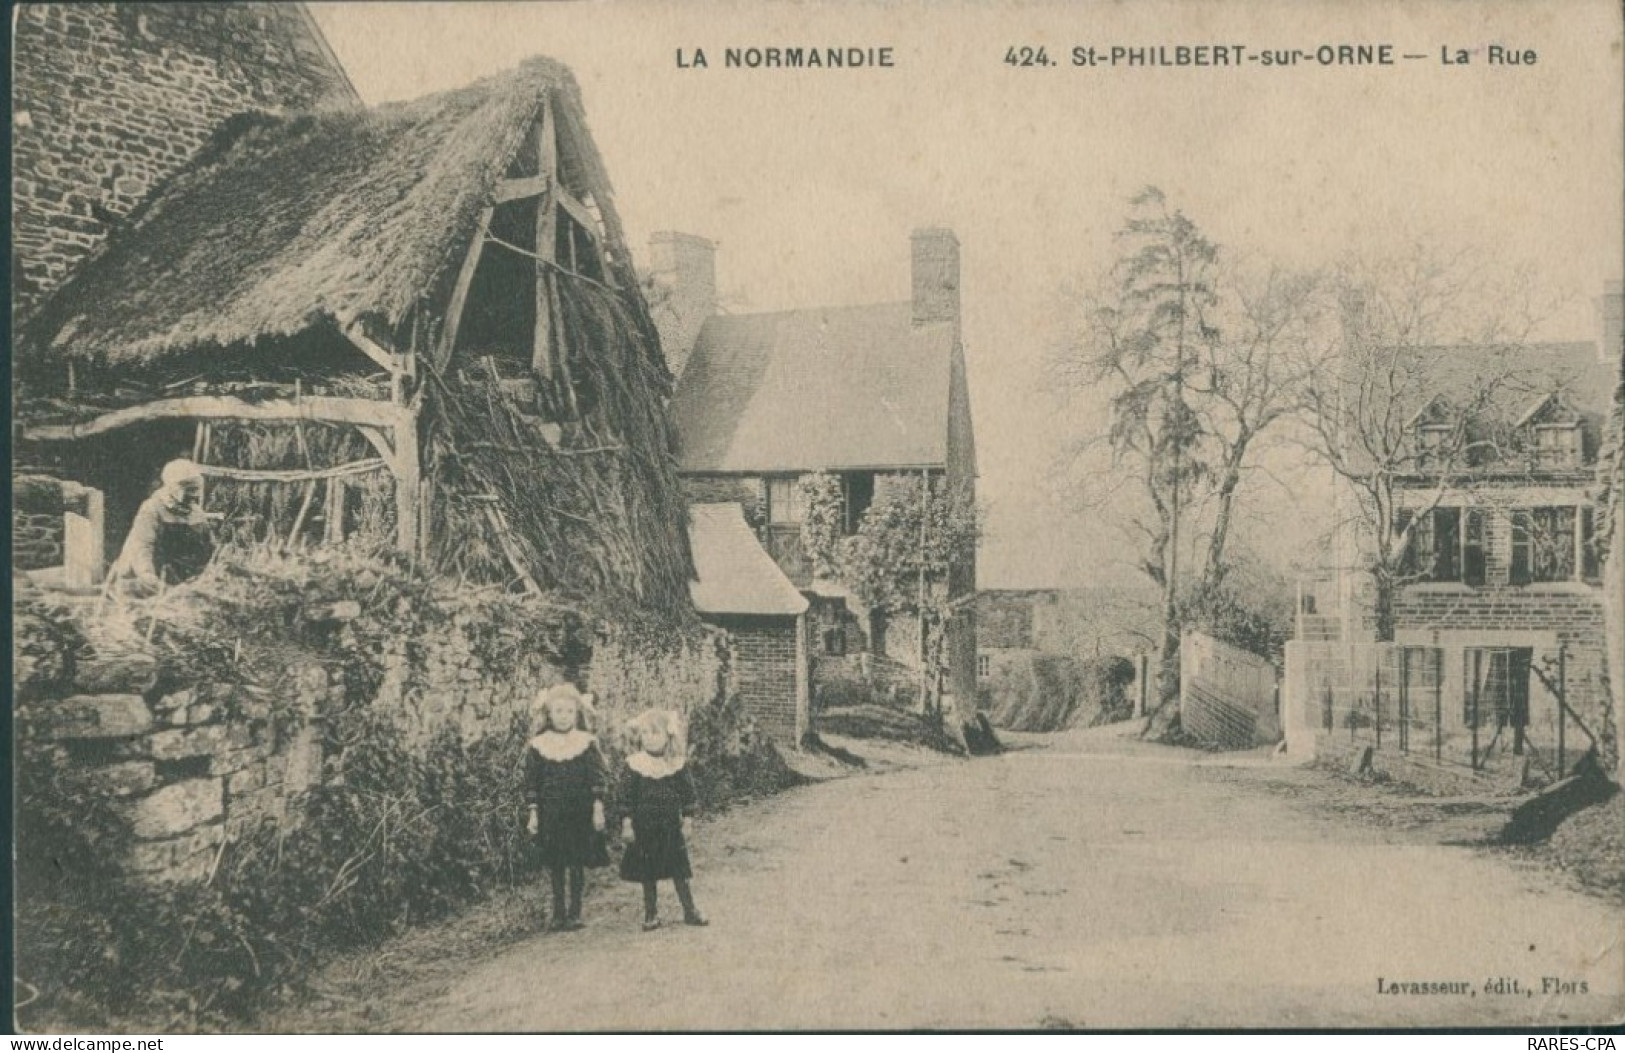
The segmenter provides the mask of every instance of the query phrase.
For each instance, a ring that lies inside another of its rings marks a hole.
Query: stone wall
[[[61,483],[54,479],[38,476],[18,476],[13,479],[13,529],[12,554],[14,570],[35,570],[63,565],[64,553],[64,497]]]
[[[123,868],[154,882],[190,881],[207,875],[223,842],[245,828],[259,823],[296,824],[304,820],[303,799],[312,788],[342,775],[335,758],[324,756],[322,714],[353,703],[342,665],[324,663],[315,650],[283,649],[271,664],[243,655],[243,665],[261,670],[255,682],[192,681],[170,661],[145,652],[123,631],[116,635],[99,628],[94,599],[63,598],[75,611],[66,622],[96,640],[74,644],[30,613],[20,646],[17,715],[31,743],[48,743],[51,770],[94,795],[115,799],[133,837]],[[426,750],[450,728],[464,744],[503,738],[533,718],[535,697],[542,688],[571,678],[597,694],[598,732],[612,756],[626,749],[621,733],[630,717],[652,706],[692,712],[735,686],[723,673],[734,664],[724,638],[714,633],[639,645],[614,633],[560,656],[557,641],[515,640],[512,648],[492,648],[489,633],[514,624],[493,610],[421,635],[403,631],[381,657],[381,676],[366,705],[401,731],[406,748]],[[306,611],[339,633],[361,610],[341,602]]]
[[[125,864],[130,871],[154,881],[194,880],[206,877],[226,836],[246,826],[266,821],[298,821],[298,798],[321,778],[321,759],[315,728],[307,722],[287,721],[289,714],[314,715],[326,693],[343,689],[330,683],[326,670],[314,663],[294,671],[295,697],[276,702],[281,719],[274,721],[271,701],[244,685],[221,683],[166,686],[157,662],[149,655],[127,654],[79,663],[61,692],[34,699],[17,714],[39,736],[53,743],[56,768],[90,792],[116,799],[133,837]]]
[[[249,110],[278,111],[360,103],[345,74],[301,3],[218,3],[150,4],[59,3],[23,5],[15,13],[13,104],[13,244],[15,308],[21,315],[57,286],[162,179],[190,160],[225,118]]]
[[[63,563],[64,539],[63,518],[60,510],[54,513],[30,511],[20,507],[14,507],[13,514],[12,566],[14,570],[33,570],[59,566]]]

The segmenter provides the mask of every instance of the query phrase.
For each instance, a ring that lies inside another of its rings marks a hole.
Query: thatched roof
[[[196,160],[167,181],[109,244],[27,322],[21,335],[29,353],[102,360],[114,365],[144,364],[167,355],[213,346],[249,345],[298,333],[326,320],[344,325],[366,315],[396,326],[419,300],[444,297],[496,182],[503,175],[545,99],[551,97],[561,128],[577,145],[579,168],[563,177],[587,188],[600,209],[610,208],[608,180],[584,130],[578,89],[568,69],[551,60],[539,58],[461,89],[366,110],[285,116],[245,115],[228,121]]]

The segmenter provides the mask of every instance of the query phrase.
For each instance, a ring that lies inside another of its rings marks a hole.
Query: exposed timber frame
[[[354,426],[379,453],[379,458],[334,468],[279,472],[204,466],[205,474],[250,481],[309,482],[352,475],[387,467],[396,482],[397,546],[406,553],[418,552],[421,534],[421,473],[417,409],[402,402],[331,396],[303,396],[252,403],[230,395],[196,395],[157,400],[104,413],[89,420],[71,424],[42,424],[23,427],[22,438],[37,441],[75,441],[106,434],[131,426],[166,419],[187,419],[203,421],[295,422],[306,421]]]

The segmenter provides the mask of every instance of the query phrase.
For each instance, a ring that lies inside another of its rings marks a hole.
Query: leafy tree
[[[1237,502],[1258,443],[1290,414],[1297,359],[1286,352],[1312,324],[1318,279],[1274,269],[1256,277],[1222,267],[1220,249],[1153,187],[1132,198],[1130,216],[1118,236],[1121,251],[1102,293],[1087,300],[1082,334],[1053,361],[1063,391],[1078,398],[1108,393],[1107,426],[1087,433],[1081,449],[1103,445],[1110,453],[1110,467],[1087,472],[1084,488],[1095,499],[1129,486],[1138,512],[1128,514],[1141,542],[1140,568],[1162,594],[1159,703],[1147,731],[1163,735],[1177,724],[1179,650],[1187,606],[1221,606],[1229,540]],[[1181,556],[1200,547],[1203,561],[1182,573]],[[1195,601],[1181,601],[1188,580],[1194,582]]]

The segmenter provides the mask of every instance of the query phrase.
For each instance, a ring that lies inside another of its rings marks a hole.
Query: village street
[[[389,1009],[370,1029],[436,1031],[622,1029],[1467,1026],[1604,1022],[1619,1019],[1625,963],[1615,906],[1556,886],[1550,876],[1468,846],[1440,845],[1438,835],[1379,828],[1313,811],[1280,790],[1281,766],[1258,753],[1238,759],[1147,746],[1108,728],[1055,736],[997,758],[944,762],[806,787],[701,824],[696,837],[697,896],[713,923],[706,930],[681,926],[665,888],[667,927],[647,935],[638,930],[635,887],[602,881],[590,888],[585,932],[530,937]],[[1385,994],[1381,984],[1462,982],[1472,994]],[[1586,984],[1586,994],[1543,997],[1542,977]],[[1495,978],[1518,981],[1518,994],[1493,994]]]

